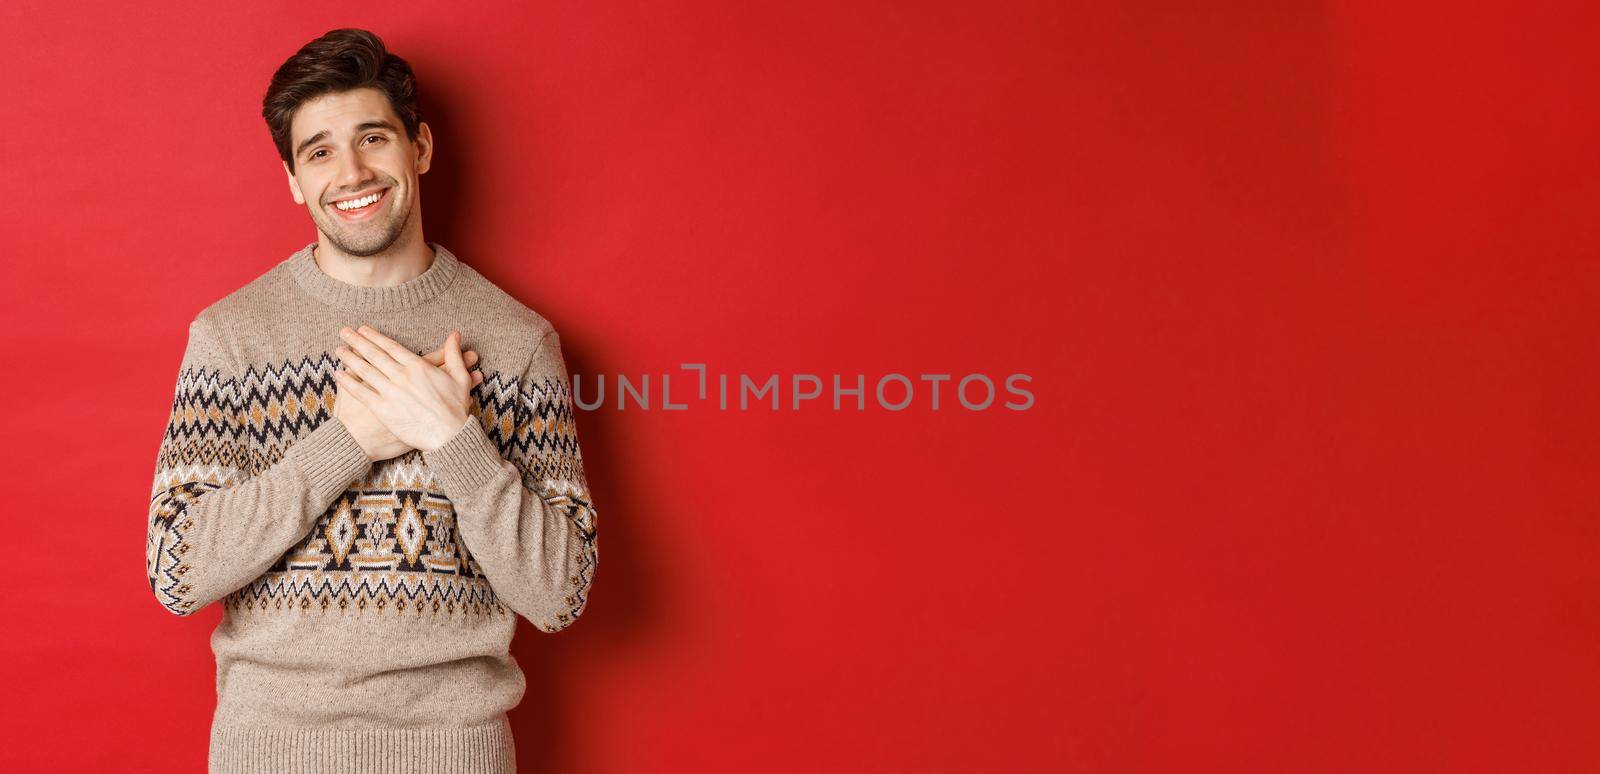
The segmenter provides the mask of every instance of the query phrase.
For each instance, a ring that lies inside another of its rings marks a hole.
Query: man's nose
[[[362,161],[360,154],[347,153],[342,155],[339,171],[338,181],[341,187],[353,189],[372,179],[375,175],[374,171]]]

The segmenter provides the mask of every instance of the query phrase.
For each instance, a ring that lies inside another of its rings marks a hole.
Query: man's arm
[[[326,391],[325,418],[318,427],[293,444],[278,462],[258,472],[248,412],[244,387],[226,347],[204,314],[191,322],[169,419],[159,450],[150,504],[147,532],[147,577],[158,602],[175,614],[187,616],[256,579],[301,538],[350,483],[370,470],[371,462],[344,424],[332,414],[333,387]]]
[[[596,520],[582,467],[569,380],[554,329],[545,333],[526,369],[515,383],[492,380],[482,385],[481,416],[471,416],[445,445],[421,453],[454,506],[459,535],[486,574],[498,598],[543,631],[553,633],[572,625],[585,608],[598,557]]]

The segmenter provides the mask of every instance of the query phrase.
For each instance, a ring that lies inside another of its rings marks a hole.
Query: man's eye
[[[371,135],[364,139],[371,140],[377,140],[382,141],[387,139],[380,135]]]
[[[314,151],[308,158],[311,159],[317,159],[321,154],[325,154],[327,152],[324,150],[320,150]]]

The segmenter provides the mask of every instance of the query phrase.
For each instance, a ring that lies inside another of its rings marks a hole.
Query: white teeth
[[[335,207],[343,211],[347,211],[364,207],[376,202],[381,197],[383,192],[382,191],[358,199],[335,203]]]

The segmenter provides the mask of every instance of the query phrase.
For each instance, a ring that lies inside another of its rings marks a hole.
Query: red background
[[[730,374],[1032,374],[1033,409],[972,411],[920,398],[908,411],[831,411],[827,396],[799,411],[593,411],[578,416],[605,549],[588,610],[577,626],[553,638],[523,624],[514,647],[530,683],[512,718],[525,771],[1571,771],[1600,769],[1594,387],[1597,93],[1596,20],[1560,7],[1504,2],[1440,13],[1438,4],[1153,3],[919,2],[524,4],[253,7],[9,4],[0,13],[5,280],[8,516],[1,717],[11,771],[201,771],[215,693],[208,637],[219,610],[180,620],[159,608],[140,574],[146,495],[189,319],[315,237],[304,210],[293,205],[258,109],[271,70],[302,43],[335,26],[371,27],[419,71],[440,153],[422,188],[428,234],[556,324],[572,372],[657,375],[693,361]]]

